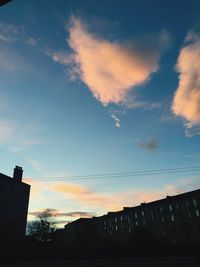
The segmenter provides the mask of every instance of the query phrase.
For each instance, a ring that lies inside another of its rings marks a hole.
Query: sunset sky
[[[60,0],[56,1],[50,0],[14,0],[0,8],[0,172],[11,176],[15,164],[23,167],[25,181],[32,185],[29,209],[29,220],[34,219],[33,215],[46,208],[54,209],[59,221],[63,223],[85,216],[103,215],[108,211],[121,209],[125,206],[132,206],[170,195],[199,188],[200,184],[200,172],[166,173],[162,175],[121,176],[117,178],[93,179],[79,179],[73,176],[82,176],[187,167],[200,165],[200,0],[182,1],[172,1],[146,0],[142,1],[122,0]],[[66,177],[72,179],[66,180],[57,178],[53,181],[37,180],[44,177]]]

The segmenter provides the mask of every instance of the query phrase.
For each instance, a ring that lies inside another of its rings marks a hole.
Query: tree
[[[56,222],[55,217],[52,211],[52,209],[45,209],[44,211],[38,214],[36,220],[31,222],[28,227],[28,235],[36,239],[36,240],[44,242],[51,241],[52,237],[52,235],[56,229]]]

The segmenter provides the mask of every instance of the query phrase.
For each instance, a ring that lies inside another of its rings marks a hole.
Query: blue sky
[[[34,212],[47,208],[55,209],[62,221],[69,221],[81,216],[99,215],[120,208],[163,197],[167,194],[174,194],[199,187],[199,174],[192,172],[113,179],[42,182],[34,179],[40,177],[49,177],[141,171],[152,169],[176,168],[200,165],[200,39],[199,35],[200,15],[200,1],[181,2],[175,0],[171,6],[168,2],[155,1],[70,1],[66,0],[52,1],[13,1],[0,8],[0,171],[11,176],[14,165],[23,166],[24,176],[32,186],[29,211]]]

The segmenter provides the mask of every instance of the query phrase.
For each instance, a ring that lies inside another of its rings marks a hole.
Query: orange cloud
[[[89,32],[86,26],[79,18],[73,17],[69,29],[69,38],[68,43],[74,52],[73,56],[74,68],[75,74],[78,74],[81,79],[88,87],[94,96],[96,98],[104,105],[111,103],[122,104],[127,102],[128,94],[133,87],[142,85],[149,80],[151,74],[158,71],[158,63],[162,52],[169,43],[169,37],[166,32],[162,32],[159,36],[153,35],[149,35],[140,40],[131,41],[122,43],[110,41],[97,36]],[[63,64],[63,59],[58,57],[55,60]]]
[[[179,193],[184,190],[180,188],[173,185],[166,185],[163,189],[159,190],[155,190],[143,189],[145,190],[137,189],[132,189],[124,191],[113,193],[103,193],[95,192],[91,190],[86,187],[75,184],[63,183],[55,183],[51,188],[53,192],[59,193],[66,197],[66,198],[70,198],[74,200],[79,202],[79,205],[86,206],[98,210],[116,211],[121,209],[125,206],[131,206],[138,205],[143,202],[148,202],[159,199],[165,197],[165,193],[172,194]]]
[[[66,199],[66,204],[66,208],[62,204],[62,210],[59,209],[58,216],[70,215],[77,214],[81,216],[85,216],[82,212],[86,210],[95,212],[98,216],[109,211],[115,211],[123,209],[123,207],[128,206],[134,206],[139,205],[143,202],[148,202],[156,200],[163,198],[167,195],[174,195],[188,190],[188,185],[192,190],[194,182],[191,179],[186,181],[181,181],[177,184],[167,184],[159,189],[139,188],[129,188],[128,190],[124,190],[113,192],[107,192],[107,193],[95,191],[86,186],[78,184],[65,182],[52,182],[48,183],[36,181],[28,179],[24,181],[31,184],[31,204],[30,211],[47,208],[47,206],[52,208],[57,209],[57,206],[53,205],[58,201],[62,201]],[[73,204],[70,209],[69,202]],[[74,210],[79,210],[78,212]],[[71,209],[73,206],[73,210]]]
[[[73,184],[67,183],[68,184],[63,183],[60,183],[53,185],[53,189],[58,192],[72,195],[83,195],[90,194],[90,190],[84,187],[77,184]]]
[[[179,73],[179,84],[177,89],[174,95],[173,101],[172,108],[173,113],[177,116],[181,116],[187,121],[186,126],[187,128],[191,128],[194,126],[200,125],[200,38],[196,36],[190,36],[189,43],[181,49],[178,59],[177,65],[177,69]]]

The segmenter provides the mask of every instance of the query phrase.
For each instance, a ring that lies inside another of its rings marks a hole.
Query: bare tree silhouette
[[[44,242],[51,241],[52,237],[52,235],[56,229],[56,223],[55,216],[52,212],[51,209],[46,209],[38,215],[35,221],[31,222],[28,227],[28,235],[36,239],[36,240]]]

